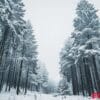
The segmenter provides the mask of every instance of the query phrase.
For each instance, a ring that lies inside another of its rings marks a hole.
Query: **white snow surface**
[[[52,94],[44,94],[33,92],[27,91],[29,92],[25,95],[23,94],[16,95],[15,90],[13,90],[9,93],[10,92],[1,92],[0,95],[0,100],[93,100],[88,97],[87,98],[82,96],[68,96],[64,97],[60,96],[56,96],[56,97]]]

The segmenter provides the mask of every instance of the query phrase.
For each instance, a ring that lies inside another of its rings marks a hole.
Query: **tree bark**
[[[27,92],[27,87],[28,83],[29,71],[29,66],[28,66],[26,79],[25,88],[25,93],[24,94],[28,93]]]
[[[17,86],[17,91],[16,91],[18,96],[19,93],[21,91],[19,90],[20,86],[20,83],[22,71],[23,63],[23,58],[21,61],[19,73]]]

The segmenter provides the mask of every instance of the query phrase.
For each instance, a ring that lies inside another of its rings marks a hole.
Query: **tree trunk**
[[[23,63],[23,58],[21,61],[19,73],[17,86],[17,91],[16,91],[18,96],[19,93],[20,91],[19,87],[20,89],[20,83],[22,71]]]
[[[29,66],[28,66],[26,79],[25,88],[25,93],[24,94],[28,93],[27,92],[27,87],[28,83],[29,71]]]
[[[95,57],[96,56],[92,55],[93,62],[95,75],[95,80],[97,85],[96,88],[97,92],[100,92],[100,82],[99,75],[97,69],[95,58]]]
[[[71,70],[72,80],[73,92],[74,95],[77,95],[77,91],[76,84],[76,76],[74,67],[76,66],[71,66]]]
[[[81,80],[80,79],[81,83],[81,90],[83,95],[85,95],[84,90],[84,82],[82,74],[82,70],[81,66],[82,68],[81,64],[79,67]]]

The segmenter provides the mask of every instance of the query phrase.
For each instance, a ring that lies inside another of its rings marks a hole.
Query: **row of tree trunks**
[[[97,69],[96,62],[95,64],[95,60],[94,57],[91,64],[90,61],[88,58],[83,58],[82,62],[81,60],[82,64],[80,65],[79,63],[76,68],[76,66],[71,66],[71,71],[72,79],[73,93],[75,95],[82,93],[84,96],[87,95],[89,95],[89,97],[92,93],[97,91],[98,93],[100,90],[100,83],[98,74]]]

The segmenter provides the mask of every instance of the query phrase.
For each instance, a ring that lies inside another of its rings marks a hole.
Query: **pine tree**
[[[100,80],[99,76],[98,71],[97,71],[99,66],[97,66],[96,61],[97,60],[98,60],[99,50],[99,40],[100,36],[99,29],[100,22],[99,24],[99,19],[96,13],[98,11],[96,10],[95,10],[94,6],[86,1],[87,0],[82,0],[78,5],[77,10],[76,8],[77,12],[77,17],[74,21],[75,32],[74,33],[76,34],[74,38],[75,40],[75,44],[78,48],[78,58],[79,56],[78,60],[81,59],[85,60],[87,64],[88,68],[89,69],[85,69],[85,67],[83,66],[86,71],[88,70],[88,73],[90,73],[90,77],[91,79],[89,82],[89,78],[87,78],[87,74],[86,77],[84,77],[88,79],[86,79],[90,84],[87,84],[91,86],[88,86],[89,90],[91,90],[89,94],[91,94],[91,92],[96,91],[100,91],[100,86],[99,88],[100,84],[99,86],[100,82]],[[84,72],[80,66],[80,71],[81,69],[83,73],[80,74],[84,74]],[[84,90],[83,90],[84,92],[86,91]],[[97,56],[97,59],[96,58]],[[83,79],[83,76],[82,77]]]
[[[31,82],[33,73],[34,74],[38,74],[36,73],[37,63],[37,47],[35,37],[33,34],[33,32],[30,22],[27,22],[26,25],[26,34],[24,34],[24,38],[25,50],[24,48],[25,52],[25,60],[26,58],[25,65],[28,65],[24,67],[26,68],[26,75],[25,90],[25,95],[27,93],[27,89],[29,82],[32,86],[33,84]]]
[[[20,92],[20,88],[21,88],[25,89],[25,93],[28,91],[26,90],[33,86],[32,81],[32,74],[35,74],[36,76],[37,56],[37,47],[35,37],[33,34],[33,32],[32,27],[30,23],[25,21],[23,17],[24,17],[24,13],[25,11],[23,9],[24,5],[22,1],[23,0],[1,0],[0,3],[0,40],[0,91],[1,91],[4,84],[6,84],[6,88],[5,90],[7,91],[11,89],[13,86],[16,90],[16,93],[19,94]],[[27,77],[24,77],[25,76]]]
[[[72,80],[73,78],[75,75],[72,76],[72,75],[71,71],[72,73],[71,66],[73,66],[72,69],[74,66],[74,59],[73,54],[71,48],[72,48],[73,40],[71,38],[65,42],[65,45],[63,49],[61,50],[60,55],[60,64],[61,68],[60,72],[62,75],[62,79],[60,83],[59,84],[59,85],[62,84],[61,89],[62,92],[64,92],[62,91],[67,91],[72,92],[70,89],[70,91],[68,90],[69,88],[68,84],[71,84],[71,80],[72,81],[72,85],[74,85],[74,80]],[[68,86],[64,88],[63,84],[66,84],[65,86]],[[73,88],[73,92],[75,90],[75,88]],[[60,93],[62,94],[64,93],[62,93]],[[63,81],[65,82],[62,82]],[[67,84],[66,83],[67,81]]]
[[[37,83],[37,87],[36,90],[42,92],[43,92],[43,88],[47,87],[48,79],[48,73],[45,67],[45,64],[44,64],[39,61],[38,60],[37,67],[37,79],[36,77],[37,81],[36,79]]]
[[[69,67],[71,75],[73,90],[73,94],[75,94],[92,95],[90,94],[96,91],[100,91],[100,75],[99,70],[100,72],[99,64],[99,62],[98,64],[100,58],[99,57],[100,51],[99,53],[100,47],[100,35],[99,30],[100,26],[99,19],[97,15],[97,10],[95,10],[94,6],[87,1],[85,0],[81,0],[78,5],[76,11],[77,16],[76,17],[74,21],[74,27],[75,29],[71,36],[73,42],[71,46],[66,46],[64,49],[64,53],[61,53],[61,73],[66,76],[67,79],[69,76],[65,74],[68,73],[68,67]]]

